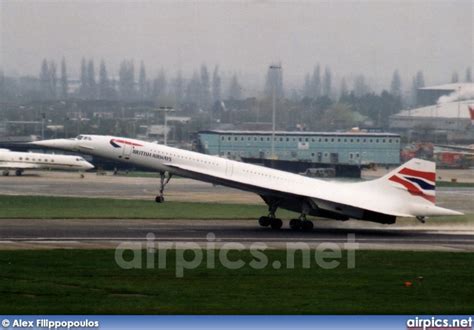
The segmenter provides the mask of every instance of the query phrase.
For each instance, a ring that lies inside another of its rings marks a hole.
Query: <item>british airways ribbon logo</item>
[[[137,146],[142,147],[143,145],[133,142],[121,139],[112,139],[108,142],[115,148],[119,148],[123,147],[119,144],[123,144],[133,146]]]

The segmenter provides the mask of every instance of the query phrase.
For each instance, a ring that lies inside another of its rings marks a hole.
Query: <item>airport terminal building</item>
[[[275,132],[274,150],[275,154],[272,158],[272,133],[268,131],[236,131],[208,130],[198,132],[198,150],[203,153],[256,163],[261,163],[282,169],[297,172],[316,167],[334,167],[339,174],[346,174],[355,170],[360,172],[360,168],[374,164],[383,166],[396,165],[400,164],[400,138],[399,134],[381,133],[349,132],[345,133],[329,132],[291,132],[281,131]]]

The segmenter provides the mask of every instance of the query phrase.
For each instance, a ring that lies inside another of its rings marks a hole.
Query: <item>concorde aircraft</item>
[[[23,152],[16,152],[5,149],[0,149],[0,167],[4,176],[9,176],[10,170],[14,170],[17,176],[21,176],[24,171],[28,169],[49,169],[70,170],[85,171],[95,167],[83,158],[79,156],[60,155],[39,153]]]
[[[80,152],[152,169],[160,172],[160,193],[156,198],[156,202],[164,202],[163,191],[173,174],[256,193],[262,198],[269,208],[269,215],[260,217],[259,222],[261,226],[277,229],[282,228],[282,220],[276,217],[275,212],[279,207],[300,213],[299,218],[290,220],[290,228],[295,229],[311,230],[314,224],[305,217],[311,215],[340,220],[357,219],[386,224],[394,224],[397,217],[417,217],[422,223],[427,216],[459,215],[463,213],[435,206],[435,163],[419,159],[413,159],[382,177],[371,181],[359,182],[331,182],[246,163],[184,150],[134,139],[110,136],[92,135],[80,135],[73,139],[56,139],[33,142],[34,144],[46,147]]]

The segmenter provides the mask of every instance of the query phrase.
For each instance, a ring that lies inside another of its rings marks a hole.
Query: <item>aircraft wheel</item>
[[[270,225],[272,229],[277,229],[275,230],[281,229],[281,228],[283,224],[282,220],[277,218],[274,219],[273,218],[270,224]]]
[[[9,171],[4,171],[2,172],[3,176],[8,176],[9,175]]]
[[[16,176],[21,176],[23,171],[21,170],[16,170],[15,173]]]
[[[301,226],[302,230],[306,231],[310,231],[313,230],[314,226],[313,222],[308,220],[305,220],[304,222],[303,220]]]
[[[263,217],[260,217],[258,221],[260,226],[265,227],[269,226],[271,224],[271,220],[270,218],[266,216],[261,216]]]
[[[289,223],[290,228],[293,230],[297,230],[301,229],[302,223],[302,221],[298,219],[291,219]]]
[[[157,203],[163,203],[164,201],[164,197],[162,196],[156,196],[155,201]]]

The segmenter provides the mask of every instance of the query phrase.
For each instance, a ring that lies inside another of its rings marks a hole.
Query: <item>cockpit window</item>
[[[76,137],[77,140],[81,140],[84,138],[82,137],[84,136],[80,135]]]

